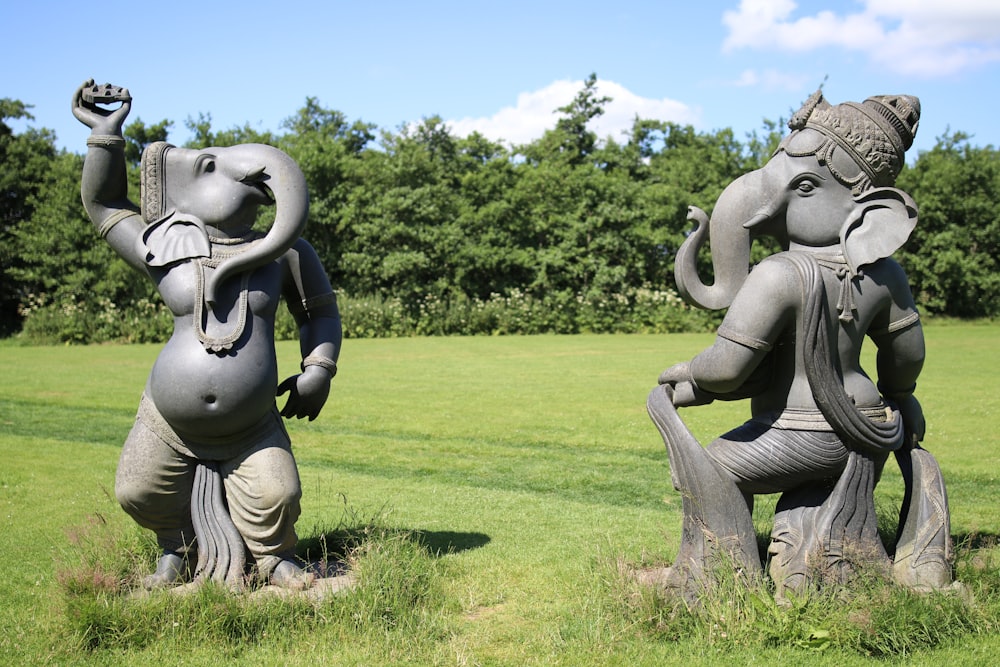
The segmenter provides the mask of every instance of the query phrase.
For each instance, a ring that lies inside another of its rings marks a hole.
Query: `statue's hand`
[[[280,414],[287,419],[293,417],[300,419],[306,417],[311,421],[316,418],[327,400],[330,390],[331,374],[320,366],[306,366],[305,370],[300,374],[289,377],[280,384],[277,389],[278,397],[287,392],[289,396]]]
[[[658,384],[669,384],[673,386],[681,382],[692,381],[690,366],[690,362],[681,362],[670,367],[661,373],[658,380]]]
[[[75,117],[85,125],[91,128],[94,134],[121,136],[123,124],[130,111],[131,105],[131,97],[128,89],[116,87],[106,84],[102,86],[95,86],[93,79],[88,79],[75,91],[72,102],[72,110]],[[105,108],[99,104],[121,102],[118,108]]]
[[[668,368],[659,376],[658,383],[662,385],[666,384],[672,387],[673,403],[676,407],[681,407],[710,404],[713,400],[713,396],[699,389],[693,379],[690,367],[690,362],[682,362]]]

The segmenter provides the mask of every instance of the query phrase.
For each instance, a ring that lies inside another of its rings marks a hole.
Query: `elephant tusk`
[[[742,227],[745,229],[750,229],[770,219],[770,214],[764,212],[760,212],[751,217],[750,219],[743,223]]]
[[[272,190],[266,184],[270,177],[266,172],[266,166],[260,165],[247,170],[242,177],[238,180],[245,185],[252,187],[260,191],[266,198],[273,205],[275,201]]]

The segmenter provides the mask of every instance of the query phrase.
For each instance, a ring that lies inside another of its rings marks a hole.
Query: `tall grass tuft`
[[[429,641],[440,626],[445,597],[440,593],[439,564],[414,534],[378,525],[375,519],[361,519],[352,513],[333,530],[305,537],[300,544],[302,558],[343,558],[358,579],[357,587],[344,594],[315,601],[304,597],[252,596],[209,583],[183,595],[171,590],[142,592],[141,579],[153,569],[158,555],[154,540],[138,528],[115,526],[98,516],[70,532],[70,549],[62,556],[56,575],[65,602],[66,626],[72,644],[88,652],[133,651],[157,642],[199,643],[219,646],[232,657],[257,645],[317,629],[340,636],[362,636],[390,651],[393,639],[402,645]]]
[[[712,572],[712,584],[706,587],[695,605],[638,583],[632,574],[637,566],[620,558],[599,562],[597,583],[613,603],[609,623],[627,624],[644,635],[664,641],[686,641],[710,649],[739,654],[768,647],[821,652],[835,647],[863,657],[900,658],[918,651],[952,644],[1000,629],[1000,602],[994,593],[1000,583],[997,566],[980,555],[993,552],[964,545],[958,548],[957,567],[960,584],[949,590],[922,594],[893,584],[879,571],[860,571],[849,585],[831,585],[779,602],[775,600],[772,586],[766,581],[748,582],[731,567],[721,565]]]

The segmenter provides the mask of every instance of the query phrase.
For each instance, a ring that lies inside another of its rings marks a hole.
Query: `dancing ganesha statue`
[[[299,590],[311,586],[314,578],[294,558],[301,491],[297,468],[281,417],[316,418],[327,399],[341,345],[341,324],[335,297],[315,250],[300,236],[307,220],[308,196],[302,172],[284,152],[263,144],[250,144],[192,150],[157,141],[145,148],[141,160],[141,207],[128,200],[122,125],[132,106],[129,90],[86,81],[73,97],[73,114],[92,130],[80,185],[85,208],[101,236],[135,270],[153,282],[174,318],[174,331],[154,363],[139,404],[136,422],[125,442],[116,475],[115,492],[121,505],[140,525],[155,532],[162,553],[154,573],[143,582],[150,589],[191,580],[214,580],[239,589],[253,565],[262,581]],[[279,383],[274,338],[275,314],[283,296],[299,327],[302,372]],[[266,234],[252,230],[260,206],[275,206],[275,219]],[[279,415],[275,395],[290,394]]]

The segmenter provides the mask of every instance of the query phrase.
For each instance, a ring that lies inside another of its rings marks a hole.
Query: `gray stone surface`
[[[710,309],[728,308],[713,345],[690,360],[668,367],[650,396],[647,407],[667,446],[674,486],[684,498],[684,528],[677,562],[668,570],[643,574],[645,581],[692,596],[722,557],[753,577],[761,570],[750,519],[754,495],[780,493],[769,550],[770,573],[780,596],[831,581],[845,582],[860,568],[875,568],[914,588],[943,588],[951,583],[949,520],[944,484],[934,458],[919,446],[925,431],[922,409],[913,392],[925,358],[922,328],[904,272],[891,257],[917,224],[917,207],[909,195],[893,187],[919,121],[919,100],[903,95],[871,97],[862,103],[828,104],[817,91],[789,121],[791,131],[767,165],[736,180],[721,195],[710,217],[693,207],[689,217],[699,225],[676,254],[676,278],[680,292],[691,304]],[[894,565],[877,532],[873,490],[886,459],[894,452],[908,482]],[[752,419],[701,448],[681,421],[675,408],[749,398]],[[750,247],[755,236],[774,236],[785,249],[749,269]],[[710,245],[715,281],[709,286],[699,278],[695,259],[706,240]],[[859,354],[866,337],[878,347],[876,369],[861,368]]]
[[[116,478],[116,495],[125,510],[141,525],[155,532],[164,556],[146,586],[170,586],[193,578],[215,580],[240,589],[250,564],[270,583],[298,590],[313,580],[293,559],[301,488],[283,417],[315,419],[327,400],[341,345],[341,323],[333,291],[315,250],[300,237],[309,211],[305,178],[290,156],[262,143],[188,150],[157,141],[144,149],[141,164],[141,207],[129,201],[122,126],[133,104],[128,89],[90,81],[75,92],[72,105],[74,115],[92,130],[80,185],[83,201],[97,231],[128,264],[153,283],[174,317],[174,330],[154,364],[141,398],[136,424],[125,443]],[[299,325],[303,371],[279,383],[273,333],[275,313],[283,297]],[[259,208],[274,206],[274,220],[266,234],[253,230]],[[289,394],[279,415],[275,395]]]

